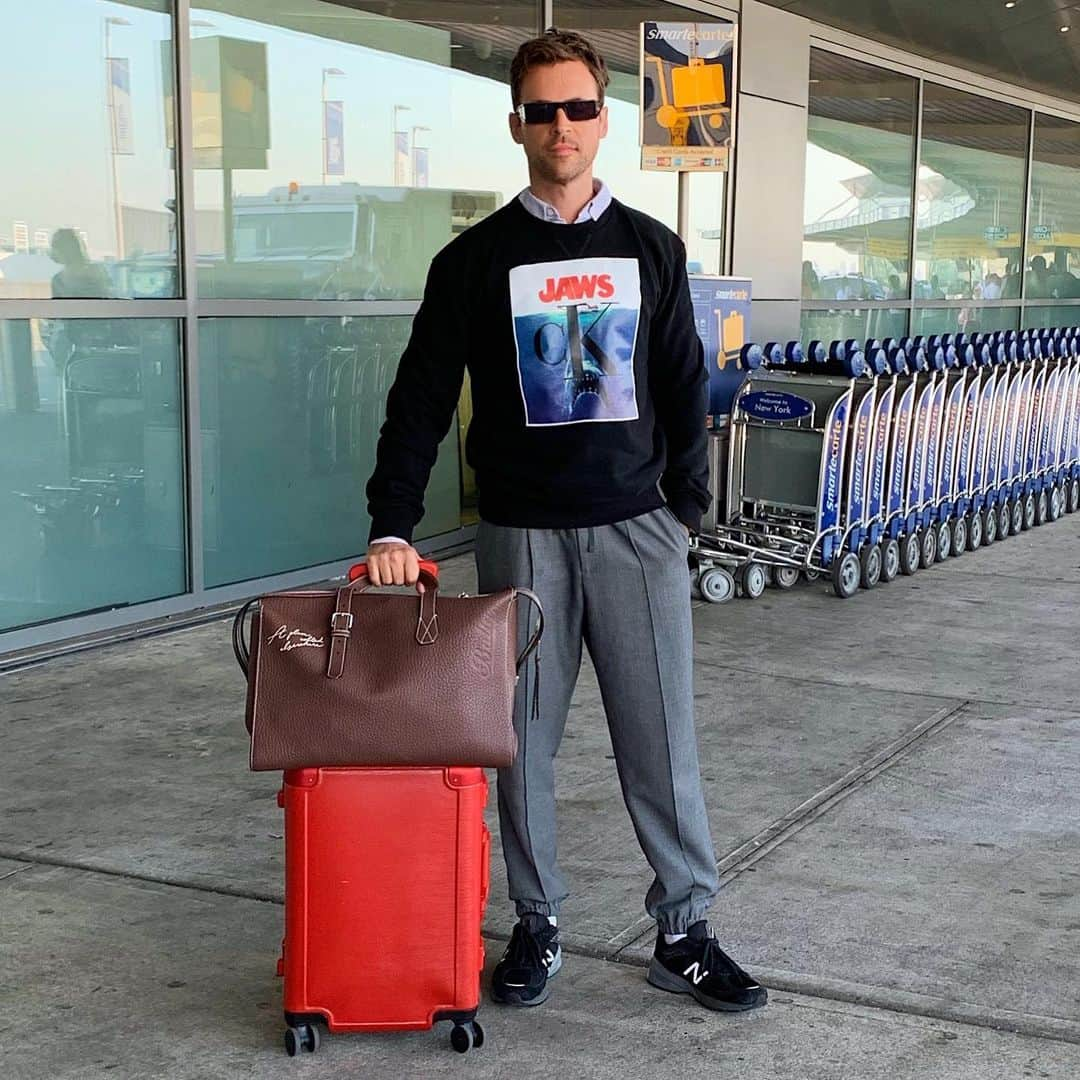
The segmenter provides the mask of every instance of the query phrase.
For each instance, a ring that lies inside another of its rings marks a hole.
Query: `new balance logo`
[[[707,969],[702,971],[698,962],[696,961],[683,972],[684,977],[689,977],[696,987],[703,979],[707,977],[709,973]]]
[[[555,959],[555,956],[550,949],[546,949],[543,961],[545,967],[550,967],[553,963]]]
[[[540,301],[546,303],[562,300],[574,300],[591,299],[596,296],[602,299],[609,299],[614,296],[615,290],[610,274],[601,274],[564,276],[556,278],[550,277],[546,279],[545,287],[537,294]]]

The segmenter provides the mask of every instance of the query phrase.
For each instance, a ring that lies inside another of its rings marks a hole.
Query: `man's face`
[[[515,112],[509,116],[512,139],[524,147],[530,168],[530,175],[551,183],[568,184],[590,170],[599,146],[599,141],[607,134],[608,118],[606,105],[595,119],[572,123],[560,108],[551,124],[524,124]],[[597,100],[599,96],[597,84],[587,66],[581,61],[574,60],[535,68],[528,72],[522,82],[520,96],[521,103],[546,101]]]

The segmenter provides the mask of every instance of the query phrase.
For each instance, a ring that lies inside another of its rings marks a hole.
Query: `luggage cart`
[[[852,421],[849,427],[848,467],[844,501],[842,549],[855,555],[860,565],[859,585],[867,589],[875,587],[883,578],[883,556],[880,542],[883,530],[884,481],[886,455],[893,397],[895,392],[894,379],[883,343],[872,339],[866,342],[865,354],[867,365],[866,379],[857,381],[853,397]],[[844,582],[833,583],[839,594],[844,595]],[[895,569],[887,579],[895,576]]]
[[[843,549],[842,507],[852,402],[857,381],[866,369],[863,353],[837,341],[826,351],[816,344],[805,353],[794,341],[784,348],[772,343],[763,352],[769,367],[752,372],[733,401],[725,520],[713,533],[697,535],[690,545],[700,595],[713,602],[722,602],[734,595],[736,581],[750,598],[760,596],[767,583],[767,567],[780,588],[791,588],[801,571],[811,578],[829,571],[839,595],[850,596],[858,589],[861,572],[858,555]]]
[[[1020,523],[1011,493],[1013,469],[1018,431],[1016,424],[1020,403],[1024,373],[1020,366],[1021,354],[1018,344],[1013,340],[987,382],[984,391],[985,444],[981,472],[981,485],[986,513],[984,524],[984,540],[990,544],[996,539],[1006,539],[1012,534],[1014,521],[1019,532]]]
[[[802,574],[811,579],[828,571],[836,594],[844,598],[903,572],[907,574],[1080,509],[1080,330],[1052,329],[837,342],[743,347],[743,368],[751,373],[734,402],[726,511],[715,530],[692,539],[690,559],[700,594],[716,603],[738,593],[758,597],[769,582],[789,589]]]
[[[959,464],[961,446],[964,436],[965,403],[969,384],[977,359],[977,350],[975,344],[967,343],[960,346],[955,353],[959,365],[947,373],[944,385],[944,411],[942,421],[940,447],[936,465],[937,479],[935,518],[940,528],[948,531],[947,544],[950,555],[958,557],[968,550],[969,524],[967,519],[966,486],[962,486]],[[939,558],[941,557],[943,537],[939,534]],[[988,346],[979,347],[988,351]]]
[[[1064,508],[1066,513],[1074,513],[1080,506],[1080,448],[1077,441],[1080,428],[1078,421],[1078,397],[1080,393],[1080,336],[1071,328],[1064,338],[1069,356],[1069,373],[1064,409],[1064,419],[1061,452],[1061,484],[1065,493]]]
[[[1044,506],[1043,521],[1056,522],[1064,511],[1064,495],[1061,445],[1065,406],[1068,393],[1068,382],[1071,376],[1071,363],[1067,342],[1059,330],[1052,330],[1044,338],[1044,348],[1049,352],[1047,387],[1044,403],[1044,414],[1040,437],[1039,464],[1039,482],[1041,489],[1037,510]]]
[[[936,339],[916,339],[908,360],[911,370],[899,401],[895,424],[895,436],[891,466],[893,501],[890,507],[890,536],[898,542],[900,571],[907,576],[935,563],[937,552],[937,532],[928,527],[931,501],[926,499],[925,476],[928,441],[939,373],[945,365],[944,351]]]
[[[924,553],[927,549],[925,541],[928,533],[933,533],[933,558],[923,562],[924,567],[946,560],[952,552],[952,524],[950,515],[942,515],[943,508],[939,496],[939,480],[949,375],[958,365],[957,346],[951,341],[942,340],[933,353],[943,366],[934,373],[933,390],[929,397],[926,425],[926,441],[923,464],[921,501],[923,505],[920,523],[924,538]]]
[[[964,518],[967,528],[967,549],[973,553],[984,545],[992,543],[997,535],[996,516],[993,523],[992,535],[987,535],[985,511],[979,486],[982,473],[982,457],[976,470],[977,455],[984,454],[985,442],[979,443],[980,417],[984,384],[989,377],[989,369],[996,359],[1004,356],[1004,346],[989,341],[976,348],[974,358],[975,365],[967,381],[963,399],[961,424],[957,453],[957,471],[955,515]]]

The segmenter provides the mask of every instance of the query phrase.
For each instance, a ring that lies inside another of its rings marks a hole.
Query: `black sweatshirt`
[[[367,486],[372,538],[393,535],[409,540],[423,513],[423,495],[439,445],[449,429],[468,367],[474,411],[466,442],[466,457],[476,474],[480,517],[489,523],[526,528],[577,528],[608,524],[649,512],[666,503],[679,519],[695,530],[708,503],[706,438],[707,377],[689,295],[683,242],[661,223],[614,200],[598,220],[569,225],[539,220],[515,199],[453,240],[432,261],[423,299],[388,399],[375,470]]]

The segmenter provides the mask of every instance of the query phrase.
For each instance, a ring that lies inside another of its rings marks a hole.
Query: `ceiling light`
[[[1010,9],[1016,6],[1016,0],[1009,0],[1005,4],[1005,9]]]
[[[1060,27],[1060,32],[1064,33],[1069,31],[1070,29],[1069,25],[1064,25]]]

